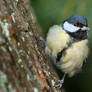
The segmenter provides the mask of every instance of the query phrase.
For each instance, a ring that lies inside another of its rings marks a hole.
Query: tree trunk
[[[54,87],[54,86],[58,79],[58,77],[55,72],[55,71],[49,63],[49,62],[46,56],[43,48],[41,43],[39,39],[40,35],[42,37],[41,29],[40,28],[36,20],[36,18],[33,11],[29,1],[27,0],[0,0],[0,92],[61,92],[61,89],[57,88]]]

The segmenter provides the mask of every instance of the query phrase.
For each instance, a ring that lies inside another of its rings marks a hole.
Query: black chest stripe
[[[66,50],[72,45],[71,41],[68,45],[68,47],[62,49],[64,50],[60,51],[57,55],[56,62],[57,64],[60,60],[62,56],[63,55],[64,55]]]
[[[59,62],[62,56],[66,50],[68,48],[65,48],[57,54],[56,63]]]

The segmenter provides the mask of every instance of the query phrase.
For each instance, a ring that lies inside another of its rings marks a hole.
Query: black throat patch
[[[83,31],[79,30],[76,32],[72,33],[70,32],[66,32],[74,39],[80,41],[81,40],[88,39],[87,32],[87,30]]]

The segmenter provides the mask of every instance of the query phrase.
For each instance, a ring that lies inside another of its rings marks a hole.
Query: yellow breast
[[[68,42],[69,44],[70,38],[68,34],[66,34],[66,32],[60,27],[62,26],[55,25],[54,26],[50,28],[48,33],[47,36],[46,43],[47,41],[47,48],[49,48],[49,52],[50,51],[52,55],[57,55],[57,53],[61,51],[64,47],[67,47]]]

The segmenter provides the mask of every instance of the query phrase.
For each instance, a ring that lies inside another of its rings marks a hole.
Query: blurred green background
[[[80,1],[76,0],[31,0],[31,3],[35,12],[38,22],[40,25],[45,36],[46,36],[47,31],[48,33],[48,28],[53,25],[56,24],[60,24],[67,18],[72,15],[78,14],[86,17],[88,20],[89,27],[92,29],[92,17],[91,19],[92,15],[92,0],[78,0]],[[90,49],[90,53],[86,64],[83,68],[82,72],[81,72],[73,77],[71,78],[66,78],[65,80],[64,87],[66,90],[66,92],[92,92],[92,60],[91,62],[92,58],[92,51],[91,53],[92,47],[91,48],[92,44],[92,30],[89,30],[89,35]]]

